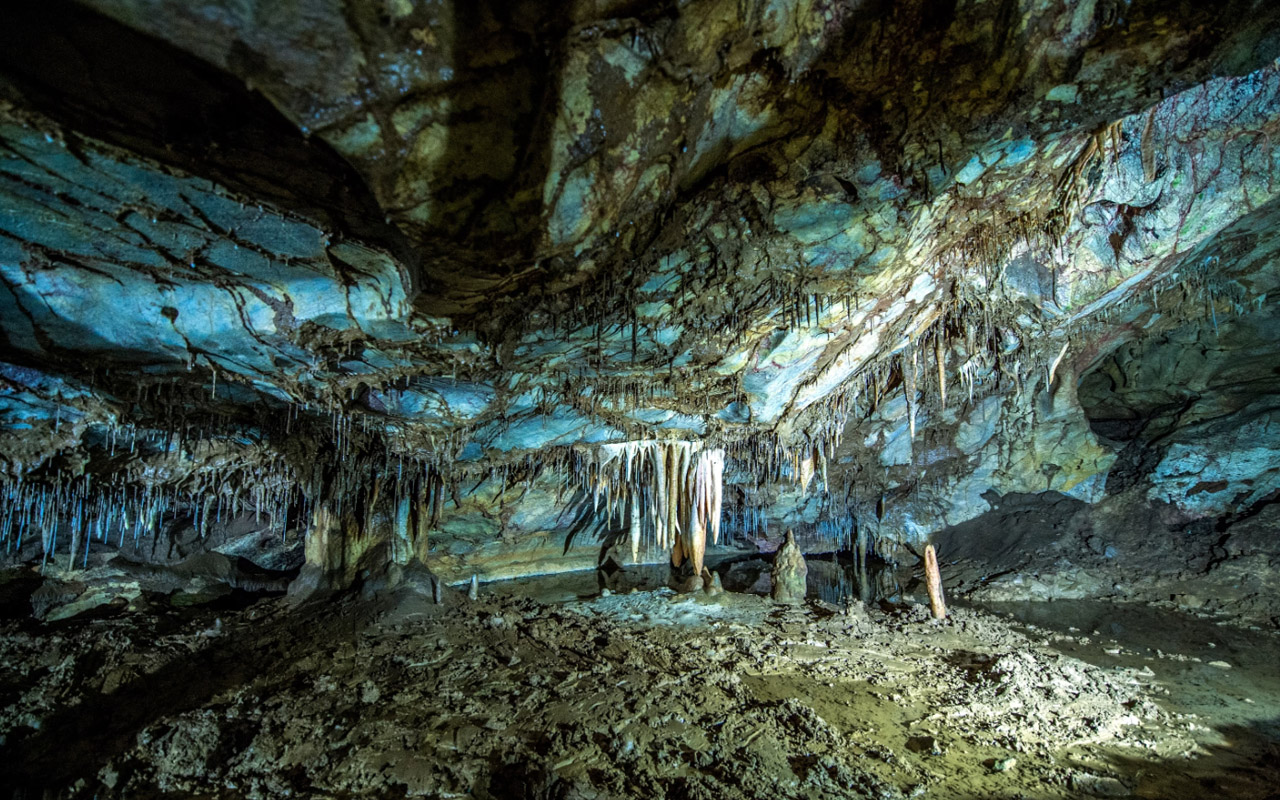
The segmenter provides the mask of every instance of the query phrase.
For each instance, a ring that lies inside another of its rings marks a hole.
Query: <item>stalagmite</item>
[[[412,547],[414,556],[425,565],[429,548],[429,530],[432,523],[433,514],[429,506],[429,489],[420,490],[418,501],[413,505]]]
[[[691,525],[691,529],[688,535],[689,539],[689,551],[694,573],[701,574],[705,555],[706,537],[706,529],[695,519]]]
[[[470,582],[467,595],[469,600],[474,601],[478,600],[479,585],[478,582],[478,575],[474,574]]]
[[[793,531],[788,529],[783,543],[775,555],[771,576],[772,583],[771,596],[776,602],[794,604],[803,602],[807,592],[807,565],[800,549],[795,540]]]
[[[935,548],[931,543],[925,550],[925,568],[927,589],[931,608],[934,619],[941,620],[945,618],[947,613],[944,598],[941,578]]]
[[[724,593],[724,588],[719,573],[712,572],[705,568],[703,569],[703,581],[705,593],[710,596],[716,596]]]

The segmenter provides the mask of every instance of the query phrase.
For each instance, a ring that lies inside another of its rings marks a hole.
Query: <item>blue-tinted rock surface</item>
[[[475,26],[457,3],[437,14],[409,3],[312,3],[306,15],[269,15],[261,3],[94,0],[83,3],[264,94],[289,128],[344,159],[388,228],[334,224],[331,202],[264,188],[155,140],[132,147],[108,126],[68,115],[21,80],[5,78],[0,134],[0,461],[12,507],[4,541],[64,528],[61,548],[152,526],[179,510],[194,528],[222,525],[222,509],[255,509],[270,525],[304,534],[325,508],[344,537],[361,530],[387,546],[354,545],[344,571],[365,558],[405,564],[424,552],[447,577],[498,576],[594,563],[626,525],[594,507],[582,522],[598,445],[648,439],[694,440],[728,448],[726,524],[739,545],[772,549],[789,524],[807,550],[849,547],[856,531],[871,531],[885,557],[991,510],[991,497],[1048,492],[1100,504],[1117,481],[1142,484],[1141,499],[1209,520],[1264,501],[1280,489],[1280,420],[1272,403],[1280,126],[1279,10],[1241,2],[1167,12],[1031,3],[1014,30],[985,3],[964,3],[934,28],[888,8],[701,0],[668,15],[629,15],[604,2],[558,11],[523,2]],[[1114,429],[1119,419],[1159,427],[1159,446]],[[86,508],[42,514],[49,490]]]

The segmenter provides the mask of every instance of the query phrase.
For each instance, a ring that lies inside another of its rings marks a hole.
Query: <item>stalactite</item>
[[[917,385],[917,351],[913,345],[908,354],[903,357],[903,385],[907,406],[909,434],[910,440],[914,442],[916,431],[916,417],[917,405],[916,401]]]
[[[634,490],[630,494],[631,501],[630,509],[629,539],[631,556],[631,560],[634,564],[639,561],[639,557],[641,538],[641,526],[639,492]]]
[[[1048,368],[1046,389],[1051,392],[1058,367],[1067,353],[1070,342],[1064,343],[1059,353]]]
[[[935,357],[939,387],[939,396],[941,408],[945,409],[947,404],[946,370],[945,361],[944,329],[940,325],[938,331],[934,339]]]
[[[800,484],[802,492],[806,493],[814,475],[814,462],[812,453],[796,458],[796,471],[798,483]]]
[[[585,466],[593,492],[593,512],[626,521],[628,542],[634,561],[638,561],[645,530],[651,530],[655,547],[669,554],[674,567],[687,559],[700,568],[708,533],[714,543],[719,544],[723,509],[724,449],[708,448],[701,442],[677,441],[631,441],[597,446]]]

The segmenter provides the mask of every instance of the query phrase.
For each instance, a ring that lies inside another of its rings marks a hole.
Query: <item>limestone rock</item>
[[[1111,481],[1147,480],[1145,499],[1203,519],[1262,502],[1280,487],[1280,417],[1271,400],[1280,187],[1273,135],[1280,115],[1280,5],[1252,0],[1135,7],[1026,0],[1011,23],[1003,5],[971,2],[940,16],[923,0],[823,10],[759,0],[700,0],[633,15],[625,4],[314,2],[301,14],[251,13],[226,0],[87,0],[27,5],[6,17],[0,52],[0,334],[0,493],[20,525],[4,525],[5,557],[30,564],[45,533],[61,558],[78,541],[95,557],[128,544],[171,562],[208,546],[277,570],[308,562],[297,588],[344,588],[417,558],[450,583],[592,566],[605,539],[625,529],[632,561],[653,561],[678,520],[696,579],[704,532],[757,541],[792,523],[801,542],[844,539],[880,496],[872,550],[885,557],[989,510],[988,494],[1057,492],[1087,503],[1104,502]],[[638,441],[717,441],[729,461],[714,491],[653,528],[653,492],[629,496],[627,519],[596,506],[600,476],[583,474],[583,450]],[[1121,439],[1103,436],[1185,399],[1182,418]],[[831,501],[867,480],[858,509]],[[181,519],[180,547],[154,548]]]

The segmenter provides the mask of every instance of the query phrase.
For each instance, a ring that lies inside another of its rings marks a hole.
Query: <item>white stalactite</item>
[[[633,488],[631,492],[630,525],[630,539],[631,559],[634,564],[639,561],[639,555],[642,531],[639,498],[639,492]]]
[[[939,385],[941,407],[945,409],[947,401],[946,392],[945,350],[943,336],[943,332],[940,328],[935,338],[935,356]]]
[[[907,405],[909,437],[913,443],[916,432],[916,418],[917,404],[916,400],[917,382],[917,352],[912,346],[908,359],[904,359],[903,365],[904,391]]]
[[[689,558],[700,569],[708,533],[715,544],[720,541],[725,455],[722,449],[704,449],[702,443],[686,441],[637,441],[617,444],[598,445],[590,472],[594,511],[598,512],[602,504],[607,514],[628,520],[628,538],[633,561],[638,561],[640,546],[647,528],[652,531],[655,545],[661,550],[672,552],[674,558]]]

